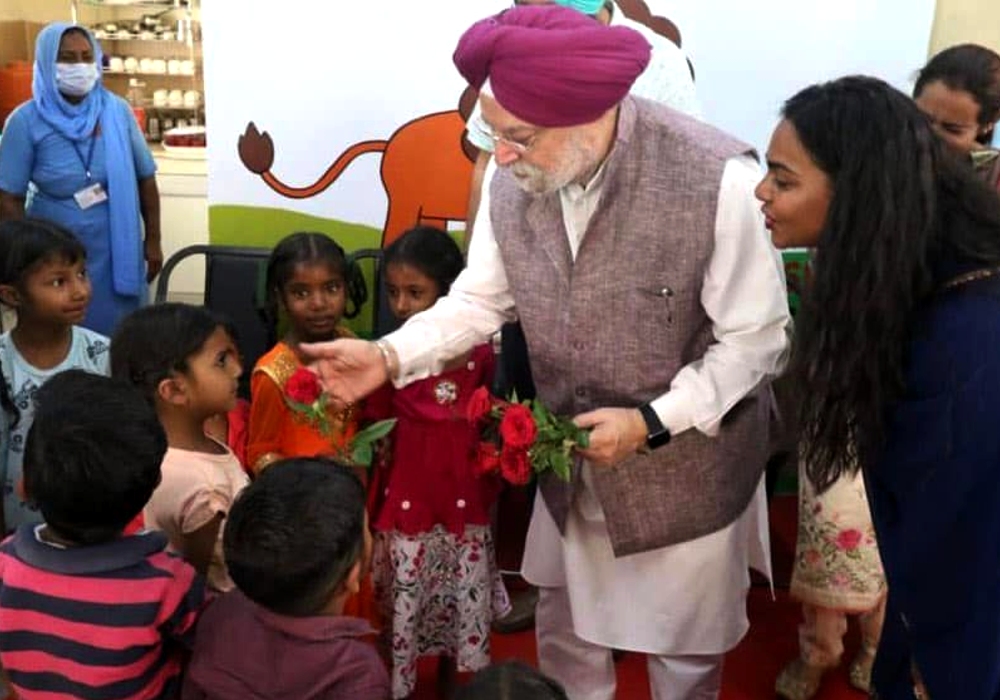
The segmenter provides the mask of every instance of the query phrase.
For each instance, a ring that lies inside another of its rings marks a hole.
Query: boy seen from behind
[[[371,540],[365,510],[365,489],[350,469],[324,459],[296,458],[275,462],[242,492],[231,509],[224,529],[224,551],[229,573],[238,588],[220,597],[202,617],[192,662],[185,681],[183,700],[234,700],[240,698],[314,700],[387,700],[391,696],[388,675],[373,645],[363,638],[375,632],[365,620],[342,615],[346,599],[358,591],[371,554]]]
[[[191,566],[165,550],[168,541],[161,533],[149,532],[124,537],[124,527],[139,514],[160,480],[160,464],[166,449],[166,438],[153,410],[136,390],[124,383],[72,369],[50,379],[37,391],[35,419],[26,441],[23,474],[25,495],[43,514],[43,524],[23,524],[0,547],[0,662],[20,700],[102,697],[160,699],[177,697],[185,648],[190,648],[195,623],[204,602],[204,585]]]

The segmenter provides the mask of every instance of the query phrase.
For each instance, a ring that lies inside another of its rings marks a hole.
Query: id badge
[[[100,183],[96,183],[80,190],[74,194],[74,198],[78,205],[82,210],[86,210],[96,205],[104,202],[108,200],[108,196],[106,191]]]

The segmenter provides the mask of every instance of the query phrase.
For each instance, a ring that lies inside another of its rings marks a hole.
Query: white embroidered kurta
[[[765,496],[762,482],[746,511],[731,526],[696,540],[618,559],[613,557],[603,518],[585,466],[583,484],[570,515],[566,537],[561,537],[539,497],[530,524],[523,568],[525,579],[542,586],[568,586],[576,634],[594,643],[657,654],[713,654],[735,646],[748,627],[745,605],[749,565],[769,574],[770,565]],[[713,436],[724,414],[763,380],[781,370],[788,341],[789,320],[782,262],[768,239],[753,191],[761,173],[752,158],[731,158],[722,176],[715,230],[715,249],[704,277],[701,299],[718,342],[700,359],[683,368],[652,404],[664,425],[675,435],[692,428]],[[488,185],[484,190],[466,267],[447,296],[387,338],[400,356],[399,386],[441,371],[444,362],[489,337],[515,310],[489,217],[490,195]],[[602,184],[600,172],[587,187],[569,186],[560,193],[567,232],[574,255],[599,198]],[[491,162],[484,181],[489,183],[496,166]]]

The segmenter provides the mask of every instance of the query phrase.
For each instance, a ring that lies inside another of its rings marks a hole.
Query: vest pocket
[[[643,287],[638,287],[637,290],[643,296],[651,299],[660,300],[665,311],[665,319],[668,326],[672,326],[674,322],[675,310],[675,293],[672,287],[664,285],[659,286]]]

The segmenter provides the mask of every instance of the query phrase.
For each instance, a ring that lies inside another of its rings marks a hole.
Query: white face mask
[[[98,75],[96,63],[56,63],[56,84],[60,92],[67,95],[78,97],[86,96],[93,88],[97,81]]]

